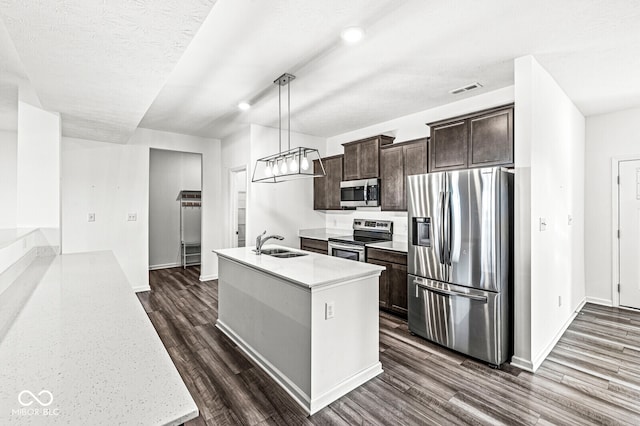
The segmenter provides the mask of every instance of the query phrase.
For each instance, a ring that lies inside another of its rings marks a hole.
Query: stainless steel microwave
[[[379,179],[374,178],[372,179],[367,179],[348,181],[344,181],[340,183],[341,191],[340,206],[348,208],[353,207],[375,207],[380,205],[379,188]]]

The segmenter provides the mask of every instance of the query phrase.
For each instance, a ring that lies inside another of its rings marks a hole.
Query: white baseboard
[[[513,356],[510,363],[511,365],[519,368],[523,370],[528,371],[533,373],[534,371],[532,362],[528,360],[519,357]]]
[[[309,414],[312,415],[353,390],[375,377],[383,372],[382,366],[380,362],[377,363],[359,372],[340,383],[333,388],[322,395],[311,400]]]
[[[213,274],[211,275],[201,275],[199,278],[199,280],[203,282],[206,281],[210,281],[219,279],[217,274]]]
[[[216,322],[216,327],[219,329],[228,337],[246,354],[255,362],[287,392],[309,415],[312,415],[339,398],[383,372],[381,363],[377,362],[373,365],[359,372],[339,383],[333,388],[316,398],[310,399],[310,397],[277,368],[266,359],[219,319]]]
[[[564,333],[571,324],[576,317],[579,312],[584,306],[586,303],[586,297],[580,303],[573,313],[565,323],[543,351],[536,357],[534,359],[532,363],[533,365],[533,373],[537,370],[544,361],[560,339]]]
[[[570,317],[561,328],[544,350],[532,360],[528,360],[520,357],[513,356],[510,364],[526,371],[533,373],[537,370],[551,352],[567,329],[587,302],[589,298],[584,298],[579,304]]]
[[[181,263],[165,263],[167,264],[150,265],[148,269],[151,270],[156,270],[172,268],[179,267],[183,266],[181,264]]]
[[[586,302],[601,305],[608,306],[610,307],[614,305],[612,301],[613,300],[586,296]]]
[[[139,293],[137,292],[141,292],[150,291],[151,290],[149,285],[145,285],[141,286],[137,286],[133,287],[134,292]]]

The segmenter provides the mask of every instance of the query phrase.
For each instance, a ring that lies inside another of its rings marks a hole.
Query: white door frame
[[[237,203],[235,179],[235,173],[244,171],[248,179],[248,169],[247,165],[234,167],[229,169],[229,203],[230,209],[229,213],[230,223],[230,247],[237,247],[237,241],[235,233],[237,229],[237,215],[234,214],[237,207]],[[245,224],[248,216],[248,202],[245,211]],[[247,195],[249,191],[249,186],[247,181],[246,187]]]
[[[615,157],[611,160],[612,218],[611,242],[612,246],[612,279],[611,284],[612,304],[615,308],[620,306],[620,299],[618,290],[618,286],[620,278],[620,263],[619,265],[620,253],[619,240],[617,235],[619,228],[619,186],[618,182],[619,170],[619,163],[625,161],[631,161],[640,160],[640,153],[634,155],[630,155]]]

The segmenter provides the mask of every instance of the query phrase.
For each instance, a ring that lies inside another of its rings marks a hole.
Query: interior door
[[[619,245],[620,299],[620,305],[629,307],[640,308],[640,160],[619,162],[619,175],[620,179],[619,190],[619,226],[620,230]]]
[[[237,228],[236,232],[237,238],[237,247],[246,247],[246,191],[237,191]]]

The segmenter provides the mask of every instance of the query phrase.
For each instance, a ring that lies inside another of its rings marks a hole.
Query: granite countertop
[[[111,251],[56,256],[0,344],[0,424],[89,424],[93,425],[138,424],[170,425],[181,424],[198,416],[198,409],[137,297]]]
[[[280,248],[295,252],[305,253],[306,256],[287,258],[279,258],[263,254],[257,256],[253,250],[256,247],[248,247],[213,250],[217,255],[278,277],[304,287],[311,288],[340,283],[344,281],[371,276],[378,276],[385,268],[377,265],[354,261],[290,248],[276,245],[264,245],[263,250],[270,248]]]
[[[328,241],[329,238],[350,235],[354,232],[350,229],[347,229],[316,228],[314,229],[300,229],[297,235],[301,238],[306,238],[320,240],[324,241]]]
[[[408,242],[405,240],[395,240],[391,241],[387,241],[375,243],[366,244],[366,248],[367,247],[382,249],[399,252],[408,253]]]

